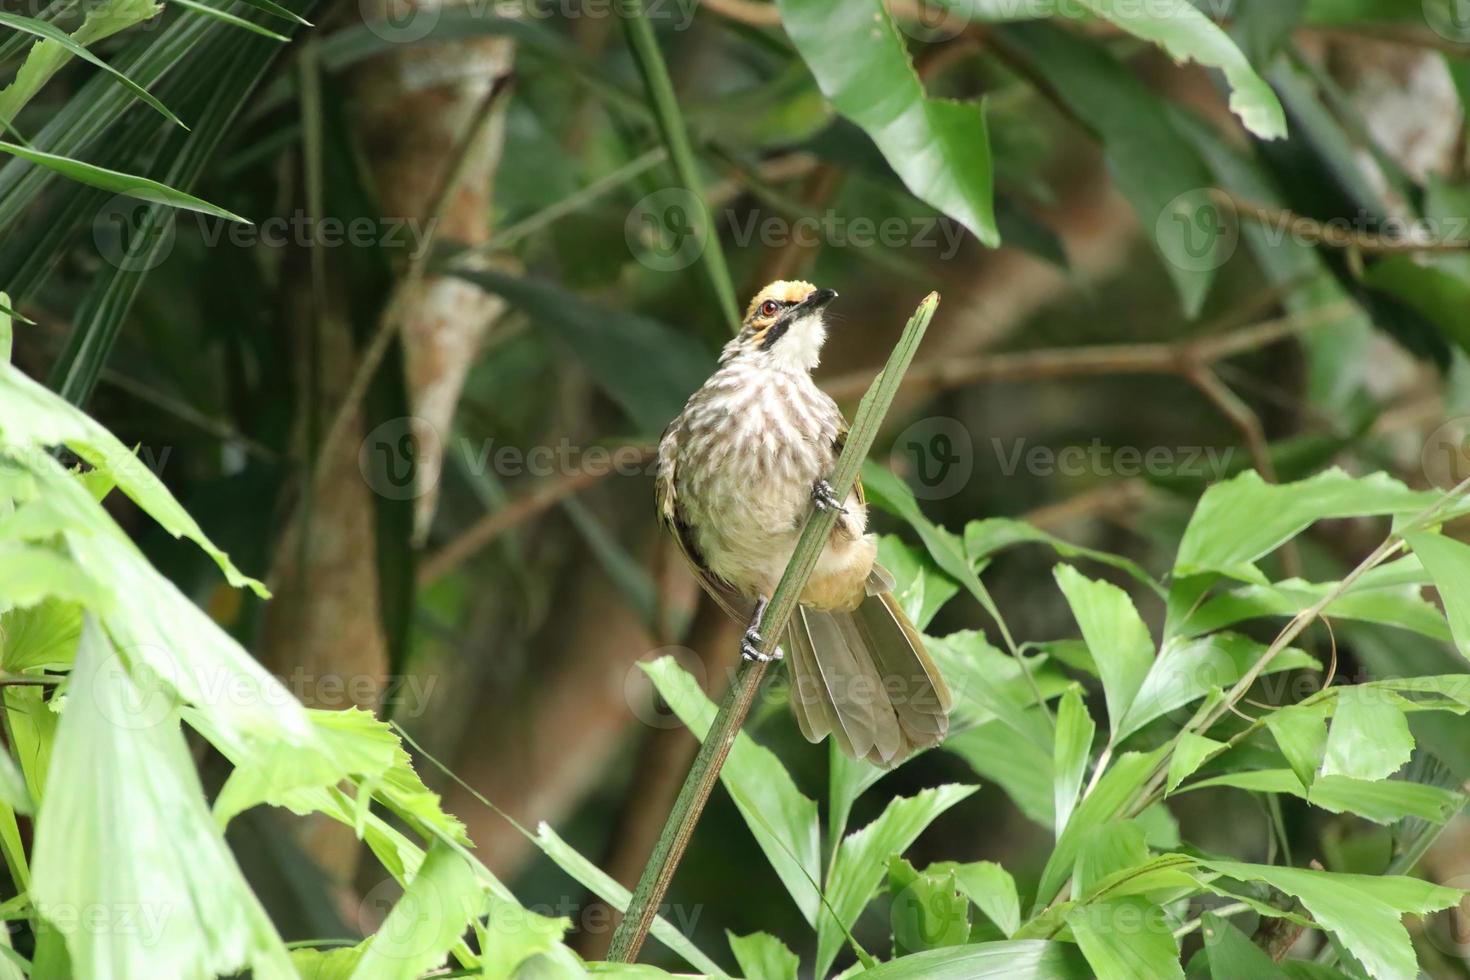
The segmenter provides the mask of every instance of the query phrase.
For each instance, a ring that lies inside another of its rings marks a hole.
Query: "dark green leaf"
[[[863,980],[1088,980],[1091,976],[1086,963],[1072,944],[1033,940],[984,943],[919,953],[883,964],[862,973]]]
[[[0,151],[47,168],[78,182],[148,202],[195,211],[233,221],[249,224],[248,220],[184,192],[150,179],[111,170],[65,157],[30,149],[0,140]]]

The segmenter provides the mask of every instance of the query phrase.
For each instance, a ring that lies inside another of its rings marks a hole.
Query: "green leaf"
[[[880,536],[878,560],[894,577],[896,582],[894,593],[905,613],[917,629],[924,630],[943,606],[959,592],[959,586],[939,569],[928,556],[911,547],[895,534]]]
[[[1192,636],[1210,632],[1247,620],[1266,617],[1292,617],[1314,605],[1337,589],[1338,583],[1310,583],[1296,578],[1268,585],[1246,585],[1214,596],[1202,604],[1178,627],[1177,635]],[[1418,584],[1363,587],[1359,584],[1334,599],[1322,612],[1335,620],[1351,620],[1392,626],[1409,630],[1439,641],[1449,641],[1450,632],[1440,611],[1424,599]]]
[[[1113,821],[1090,827],[1080,843],[1072,877],[1072,893],[1078,900],[1085,901],[1092,897],[1101,883],[1118,873],[1147,864],[1149,858],[1144,831],[1131,821]]]
[[[1104,581],[1087,579],[1069,565],[1058,565],[1054,570],[1054,577],[1066,598],[1099,671],[1103,684],[1113,742],[1125,734],[1123,724],[1130,708],[1154,662],[1154,645],[1148,630],[1127,594],[1120,589]]]
[[[10,306],[11,301],[9,296],[4,292],[0,292],[0,363],[7,364],[11,363],[13,348],[13,319],[18,317]]]
[[[1081,789],[1089,759],[1095,728],[1082,697],[1080,688],[1074,687],[1065,694],[1058,705],[1053,762],[1054,776],[1055,836],[1061,837]]]
[[[1082,124],[1091,128],[1102,142],[1108,171],[1135,214],[1178,291],[1185,314],[1193,319],[1202,308],[1217,269],[1224,262],[1226,237],[1217,226],[1202,226],[1202,215],[1219,213],[1201,206],[1201,192],[1213,185],[1213,177],[1193,147],[1181,137],[1158,95],[1147,88],[1133,73],[1100,46],[1051,24],[1022,24],[995,30],[1000,42],[1017,51]]]
[[[1457,540],[1436,534],[1420,533],[1407,535],[1405,539],[1431,576],[1440,595],[1456,646],[1462,656],[1470,658],[1470,546]]]
[[[1161,747],[1147,753],[1130,752],[1121,754],[1076,809],[1066,829],[1057,842],[1043,870],[1036,896],[1037,904],[1043,906],[1050,904],[1073,871],[1081,846],[1092,829],[1117,819],[1133,800],[1163,756],[1165,749]]]
[[[994,211],[991,153],[983,106],[928,98],[908,58],[904,42],[885,6],[877,0],[778,0],[782,25],[836,110],[865,130],[910,192],[931,206],[955,219],[990,248],[999,244]]]
[[[1315,920],[1332,933],[1367,970],[1370,976],[1384,980],[1415,976],[1419,971],[1410,937],[1400,921],[1404,913],[1422,915],[1458,904],[1463,892],[1410,878],[1343,874],[1203,859],[1200,864],[1238,881],[1262,881],[1287,894],[1297,897]]]
[[[1287,707],[1269,713],[1264,719],[1280,750],[1304,789],[1312,786],[1326,750],[1327,734],[1325,712],[1314,707]]]
[[[982,943],[918,953],[882,964],[861,973],[862,980],[1090,980],[1091,976],[1086,963],[1072,944],[1033,940]]]
[[[969,938],[971,927],[970,900],[960,892],[954,871],[931,868],[919,873],[904,858],[894,857],[888,861],[888,880],[891,899],[890,916],[895,957],[925,950],[964,945]]]
[[[357,945],[329,950],[320,950],[308,947],[295,949],[290,952],[291,963],[302,980],[348,980],[366,951],[366,942]]]
[[[508,275],[488,270],[468,270],[455,267],[447,270],[498,295],[522,311],[573,354],[596,383],[627,412],[628,416],[645,432],[657,433],[681,410],[690,393],[697,389],[711,372],[714,361],[694,339],[658,321],[643,316],[594,306],[549,281]]]
[[[29,608],[12,610],[0,617],[0,669],[10,673],[70,667],[81,632],[82,611],[81,606],[52,596]]]
[[[837,848],[826,889],[826,901],[818,914],[818,946],[815,971],[817,975],[826,975],[845,935],[877,890],[889,858],[903,853],[933,820],[975,791],[975,786],[946,785],[923,791],[915,796],[893,800],[879,817],[862,829],[846,837]]]
[[[1162,980],[1185,977],[1179,962],[1179,946],[1163,909],[1137,895],[1077,906],[1069,913],[1066,920],[1077,942],[1098,980],[1135,980],[1140,977]]]
[[[1263,585],[1269,583],[1253,564],[1319,520],[1382,515],[1413,515],[1438,502],[1440,494],[1414,491],[1383,473],[1356,478],[1335,467],[1306,480],[1288,484],[1269,484],[1254,469],[1212,486],[1203,494],[1180,543],[1174,573],[1178,578],[1212,572]]]
[[[472,920],[483,914],[487,905],[486,891],[468,863],[445,843],[437,841],[430,849],[404,892],[367,946],[366,951],[352,974],[352,980],[409,980],[440,964]]]
[[[991,518],[966,524],[964,536],[965,549],[972,563],[978,566],[999,552],[1019,544],[1030,543],[1047,545],[1064,558],[1087,558],[1123,571],[1151,589],[1162,594],[1162,588],[1157,581],[1135,562],[1122,556],[1074,545],[1022,521],[1004,518]]]
[[[27,787],[23,774],[7,752],[0,750],[0,802],[16,813],[23,815],[28,815],[34,812],[34,804]]]
[[[719,776],[764,853],[808,923],[815,923],[820,899],[816,885],[821,879],[820,827],[816,803],[800,793],[778,757],[743,733],[737,736]],[[671,709],[702,742],[718,710],[690,675],[683,671],[671,656],[640,665]]]
[[[631,897],[631,893],[560,838],[544,821],[538,827],[533,843],[565,872],[607,904],[621,912],[626,911]],[[682,933],[661,915],[655,918],[649,933],[696,969],[706,974],[722,977],[727,975]]]
[[[1278,139],[1286,136],[1286,118],[1281,105],[1271,88],[1254,70],[1244,55],[1221,29],[1203,13],[1185,0],[1160,0],[1145,7],[1119,0],[1080,0],[1083,6],[1131,34],[1160,46],[1177,62],[1193,61],[1222,70],[1232,90],[1230,108],[1253,134],[1264,139]]]
[[[1033,741],[1017,738],[1015,732],[1002,721],[993,721],[961,732],[952,732],[943,745],[943,749],[963,758],[980,777],[1001,787],[1026,817],[1049,831],[1054,825],[1054,786],[1051,756]],[[1037,722],[1044,726],[1044,722],[1038,717]]]
[[[797,980],[799,960],[780,940],[764,932],[759,932],[745,936],[738,936],[727,931],[728,942],[746,980]]]
[[[1158,658],[1154,660],[1114,737],[1115,742],[1138,730],[1153,720],[1202,698],[1212,690],[1227,687],[1237,681],[1266,652],[1266,647],[1242,635],[1226,632],[1184,642],[1170,640]],[[1300,668],[1321,669],[1316,659],[1296,648],[1287,648],[1276,655],[1262,673],[1271,674]]]
[[[110,73],[138,97],[172,122],[180,126],[185,126],[171,111],[146,90],[114,67],[95,55],[80,43],[50,22],[29,17],[0,12],[0,25],[51,41],[70,53]]]
[[[210,818],[192,759],[174,713],[146,718],[139,709],[168,695],[124,666],[94,619],[85,622],[52,760],[57,772],[77,776],[49,781],[36,828],[31,896],[38,913],[63,935],[76,976],[212,976],[252,969],[257,977],[292,977],[286,950]],[[131,910],[142,918],[134,930],[77,928],[77,909]]]
[[[1211,977],[1220,980],[1236,977],[1250,977],[1256,980],[1285,980],[1286,976],[1269,955],[1226,919],[1207,911],[1201,918],[1202,934]]]
[[[1021,917],[1020,901],[1014,879],[1002,866],[993,862],[982,861],[962,864],[951,862],[943,862],[932,865],[925,871],[930,874],[953,873],[959,890],[972,902],[1008,937],[1020,927]]]
[[[0,140],[0,151],[54,171],[72,180],[108,191],[145,201],[202,213],[232,221],[250,224],[248,220],[222,208],[153,180],[108,169],[62,156],[26,148]]]
[[[1387,778],[1409,761],[1415,743],[1402,711],[1385,692],[1369,688],[1349,687],[1340,691],[1328,734],[1321,772],[1323,776],[1339,775],[1362,780],[1373,781]]]
[[[279,42],[289,42],[289,38],[244,18],[196,0],[170,0],[170,2],[221,22]]]
[[[1180,734],[1170,761],[1167,777],[1166,794],[1171,794],[1183,780],[1198,770],[1200,766],[1226,747],[1224,743],[1185,730]]]
[[[243,575],[205,535],[200,527],[169,492],[160,479],[118,439],[84,413],[8,364],[0,364],[0,449],[14,447],[29,453],[64,445],[94,467],[110,476],[124,493],[174,537],[187,537],[212,557],[232,586],[247,586],[263,597],[270,595],[261,583]]]
[[[1314,806],[1336,813],[1353,813],[1380,824],[1392,824],[1409,816],[1441,825],[1464,804],[1465,796],[1441,788],[1397,779],[1373,781],[1363,781],[1341,776],[1319,776],[1307,791],[1295,773],[1287,769],[1249,770],[1224,774],[1199,781],[1183,787],[1177,792],[1188,792],[1204,788],[1229,786],[1256,792],[1284,793],[1305,799]]]

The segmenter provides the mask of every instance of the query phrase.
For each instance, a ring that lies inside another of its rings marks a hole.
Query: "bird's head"
[[[722,362],[737,358],[748,359],[774,367],[810,371],[817,365],[822,345],[826,337],[824,309],[838,295],[834,290],[816,287],[806,281],[775,281],[762,289],[751,302],[738,336],[725,347]]]

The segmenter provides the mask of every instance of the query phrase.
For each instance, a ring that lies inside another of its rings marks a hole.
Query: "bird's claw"
[[[815,506],[821,511],[834,510],[840,514],[847,513],[841,502],[837,497],[833,488],[827,480],[821,479],[814,484],[812,491],[812,498]]]
[[[783,659],[784,653],[778,645],[774,654],[766,654],[760,649],[763,639],[760,633],[752,627],[745,634],[742,640],[741,647],[742,660],[766,663]]]

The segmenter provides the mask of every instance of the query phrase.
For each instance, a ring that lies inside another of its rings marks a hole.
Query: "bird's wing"
[[[655,481],[655,496],[658,518],[678,545],[680,553],[703,588],[731,617],[742,621],[749,618],[751,606],[733,587],[706,567],[694,542],[691,528],[683,519],[679,511],[676,492],[677,429],[680,420],[676,419],[666,431],[660,443],[658,464]]]

